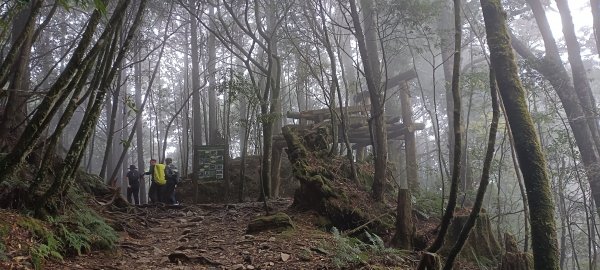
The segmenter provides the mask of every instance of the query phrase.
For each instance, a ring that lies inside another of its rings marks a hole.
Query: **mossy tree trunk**
[[[105,52],[102,65],[100,67],[103,71],[101,77],[96,77],[101,79],[96,81],[98,89],[95,95],[91,96],[86,111],[87,112],[72,143],[66,156],[61,169],[57,174],[56,180],[46,192],[42,199],[47,202],[56,194],[65,192],[69,187],[82,158],[91,134],[95,128],[96,123],[100,115],[103,103],[110,86],[128,50],[130,44],[142,20],[147,0],[141,0],[134,19],[130,27],[124,40],[120,46],[116,35],[112,38],[110,46],[108,46]],[[119,33],[123,25],[123,19],[128,7],[127,3],[122,5],[123,9],[118,9],[112,17],[116,16],[116,23],[113,34]],[[94,87],[94,81],[91,86]],[[121,1],[120,3],[125,2],[129,1]]]
[[[19,12],[12,27],[12,36],[13,44],[17,44],[24,38],[23,43],[18,52],[18,57],[10,70],[9,93],[5,103],[5,107],[0,124],[0,138],[7,138],[9,134],[13,137],[18,137],[22,132],[27,115],[27,108],[28,96],[26,93],[29,88],[30,80],[29,63],[34,34],[33,27],[25,29],[28,20],[32,20],[36,17],[31,17],[31,13],[37,2],[42,2],[41,0],[31,1],[31,2]]]
[[[554,204],[549,180],[546,169],[546,162],[541,149],[532,119],[527,107],[524,90],[518,75],[518,69],[512,49],[506,23],[506,15],[499,0],[480,0],[483,12],[490,54],[491,64],[495,71],[499,89],[514,138],[518,157],[525,181],[530,212],[534,265],[536,270],[547,269],[559,269],[559,260],[557,239],[554,214]]]
[[[84,69],[80,70],[73,81],[69,84],[68,88],[74,89],[73,93],[51,136],[46,141],[47,146],[35,179],[29,186],[29,192],[35,200],[35,194],[38,188],[42,183],[46,179],[49,177],[49,169],[55,159],[56,149],[60,142],[60,139],[63,132],[72,118],[77,108],[80,104],[81,92],[82,92],[87,81],[87,77],[91,72],[95,61],[89,61]],[[96,58],[97,54],[92,57]],[[35,209],[38,211],[41,209]]]
[[[52,117],[70,93],[67,87],[80,69],[85,65],[86,61],[91,59],[89,56],[94,54],[94,50],[101,50],[102,48],[97,42],[95,47],[88,53],[89,57],[85,57],[85,53],[92,41],[93,36],[101,17],[100,12],[95,11],[90,18],[80,41],[66,67],[49,90],[24,129],[23,134],[6,157],[0,160],[0,168],[4,173],[4,177],[0,178],[0,182],[13,178],[15,174],[19,171],[26,158],[33,150],[37,144],[38,140],[49,125]],[[112,25],[109,23],[108,29]],[[102,37],[107,37],[103,34]]]
[[[35,30],[37,16],[43,6],[44,0],[37,0],[35,1],[30,1],[31,6],[29,8],[29,15],[26,22],[22,25],[22,29],[14,41],[0,65],[0,85],[5,85],[10,78],[11,70],[20,57],[22,52],[25,50],[30,50],[32,40],[30,40]],[[6,90],[0,90],[0,95],[4,95]]]

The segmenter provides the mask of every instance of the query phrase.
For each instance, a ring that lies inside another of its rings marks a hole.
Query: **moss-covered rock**
[[[251,234],[257,233],[265,231],[270,231],[281,232],[296,229],[290,217],[284,213],[280,212],[273,215],[259,217],[253,220],[249,223],[247,228],[246,233]]]

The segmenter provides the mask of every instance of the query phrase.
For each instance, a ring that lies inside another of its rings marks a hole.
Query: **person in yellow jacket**
[[[151,203],[165,202],[165,198],[163,198],[163,188],[166,182],[165,173],[165,164],[157,164],[156,159],[150,159],[150,166],[149,171],[144,173],[144,175],[151,175],[151,183],[148,195]]]

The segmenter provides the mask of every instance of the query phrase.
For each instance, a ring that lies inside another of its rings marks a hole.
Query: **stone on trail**
[[[280,253],[281,260],[284,262],[286,262],[290,259],[291,255],[284,253]]]
[[[234,270],[241,270],[246,269],[244,265],[242,264],[238,264],[234,265],[229,269]]]
[[[250,222],[247,227],[246,234],[251,234],[266,231],[270,231],[281,232],[295,228],[290,217],[286,214],[281,212],[276,214],[268,216],[262,216],[255,219]]]

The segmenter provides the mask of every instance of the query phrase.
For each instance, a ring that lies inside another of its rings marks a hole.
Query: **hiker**
[[[156,159],[150,159],[150,168],[148,172],[144,173],[144,175],[151,175],[151,184],[149,190],[148,196],[150,199],[151,203],[164,202],[163,195],[163,187],[166,183],[165,174],[165,165],[163,164],[157,163]]]
[[[177,204],[175,196],[175,188],[178,182],[179,178],[178,170],[176,166],[172,162],[172,158],[166,158],[165,161],[166,166],[165,169],[166,184],[162,191],[164,191],[163,198],[165,203],[170,204]]]
[[[129,171],[126,176],[128,180],[127,197],[127,199],[130,204],[132,203],[132,198],[130,197],[133,197],[133,201],[135,202],[135,205],[139,205],[139,194],[140,180],[143,176],[140,174],[135,165],[130,165],[129,167]]]

